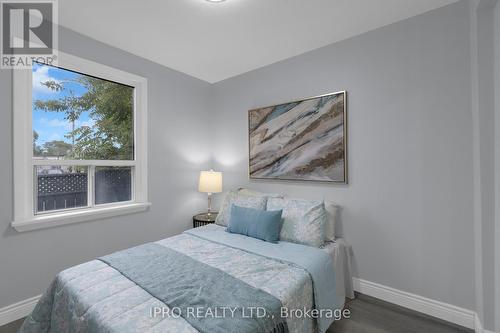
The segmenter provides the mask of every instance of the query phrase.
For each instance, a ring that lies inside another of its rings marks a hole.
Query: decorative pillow
[[[258,197],[250,196],[239,194],[237,190],[233,190],[226,193],[226,194],[220,207],[215,223],[222,226],[228,226],[231,212],[231,207],[233,204],[241,207],[258,209],[265,210],[266,208],[267,197]]]
[[[278,242],[283,222],[281,217],[282,213],[282,210],[274,211],[269,211],[250,208],[239,207],[239,206],[233,204],[231,208],[230,222],[226,230],[227,232],[240,234],[251,237],[274,243]]]
[[[280,235],[280,240],[297,243],[310,246],[321,247],[325,240],[325,226],[327,217],[324,202],[302,200],[285,198],[269,198],[267,202],[267,210],[283,210],[282,216],[284,220]]]
[[[335,231],[336,227],[336,224],[339,211],[339,206],[334,203],[329,201],[325,201],[324,203],[327,216],[327,220],[325,226],[325,241],[335,241],[336,235]]]

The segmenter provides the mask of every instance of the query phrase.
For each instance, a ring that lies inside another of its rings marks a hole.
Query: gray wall
[[[12,173],[12,84],[10,71],[0,70],[0,141],[2,149],[0,172],[4,175],[0,188],[0,308],[42,293],[58,271],[107,253],[134,245],[171,236],[188,228],[191,224],[191,216],[205,207],[205,196],[196,192],[198,171],[211,165],[206,128],[208,119],[207,108],[209,84],[100,43],[65,29],[60,29],[60,46],[62,51],[146,77],[149,85],[149,138],[150,142],[149,185],[150,200],[152,204],[150,211],[144,213],[29,232],[19,233],[10,227],[12,212]]]
[[[495,316],[496,320],[495,327],[498,333],[500,330],[500,2],[497,1],[494,11],[495,50],[495,103],[495,178],[496,182],[495,199],[496,204],[495,213],[495,259],[494,261],[496,269],[495,274],[495,292],[496,296],[495,301]]]
[[[360,278],[474,310],[474,271],[472,171],[472,131],[470,105],[471,95],[469,6],[463,1],[242,75],[213,85],[213,116],[216,129],[213,133],[214,166],[224,172],[225,188],[247,186],[266,191],[287,193],[295,197],[332,200],[343,206],[342,221],[344,235],[353,246],[355,258],[355,274]],[[253,108],[344,89],[348,91],[349,155],[349,186],[323,184],[248,180],[247,110]]]
[[[480,0],[474,0],[469,3],[470,9],[471,65],[471,106],[472,122],[473,144],[473,222],[474,254],[475,310],[478,315],[478,320],[482,323],[484,320],[484,299],[482,259],[482,220],[481,187],[481,167],[479,150],[479,114],[478,67],[478,23],[477,6]]]
[[[474,139],[474,199],[476,203],[475,208],[474,222],[476,243],[481,247],[476,247],[476,309],[485,329],[493,330],[495,325],[495,187],[495,157],[495,73],[494,69],[495,53],[495,25],[493,8],[497,0],[478,0],[473,8],[471,21],[475,21],[475,26],[470,27],[474,30],[472,37],[473,67],[472,79],[473,89],[476,95],[472,103],[472,112],[475,132]]]
[[[490,8],[483,11],[479,9],[478,16],[478,33],[480,37],[478,41],[479,59],[479,103],[480,147],[482,202],[482,228],[483,260],[482,265],[483,271],[484,305],[484,324],[485,328],[493,328],[494,318],[494,292],[494,271],[495,267],[494,262],[494,217],[495,213],[494,200],[494,181],[491,180],[495,178],[494,163],[494,79],[493,62],[494,58],[493,39],[494,35],[493,18],[493,12]]]
[[[266,191],[287,193],[297,197],[332,200],[343,206],[341,232],[354,247],[356,276],[368,280],[474,310],[473,165],[471,98],[470,16],[467,1],[457,3],[213,85],[208,84],[64,29],[60,33],[60,46],[63,51],[143,76],[149,79],[150,154],[150,211],[134,215],[17,234],[9,225],[12,218],[12,178],[4,178],[0,191],[0,261],[3,265],[0,280],[0,308],[42,292],[56,273],[65,268],[121,248],[170,236],[189,227],[191,214],[205,208],[205,196],[196,192],[197,172],[212,165],[224,172],[225,188],[248,186]],[[247,175],[247,109],[344,89],[348,91],[349,143],[349,185],[331,185],[308,183],[249,181]],[[0,141],[3,147],[0,168],[4,175],[12,175],[12,84],[10,72],[2,70],[0,74]],[[493,129],[487,119],[500,122],[490,114],[481,120],[481,126]],[[479,166],[500,178],[490,161]],[[488,178],[480,178],[480,190],[495,191],[487,185]],[[492,200],[487,203],[480,201],[481,209],[491,212]],[[497,90],[500,85],[498,70],[499,38],[497,33]],[[492,149],[491,137],[482,133],[486,147]],[[486,261],[488,276],[492,276],[491,262]],[[497,305],[500,301],[500,286],[497,286]],[[500,249],[497,227],[497,254]],[[500,278],[500,269],[497,264],[496,273]],[[500,14],[497,4],[496,23]]]
[[[483,298],[484,320],[483,325],[487,328],[492,328],[494,324],[494,281],[494,258],[494,216],[495,212],[494,201],[494,159],[494,76],[493,66],[494,54],[494,39],[493,12],[489,6],[482,7],[481,2],[477,12],[478,26],[478,82],[479,132],[479,142],[481,190],[482,252],[482,272],[484,293]]]

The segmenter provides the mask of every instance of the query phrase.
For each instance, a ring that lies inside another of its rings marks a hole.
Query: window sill
[[[13,221],[10,225],[19,232],[29,231],[38,229],[47,228],[63,225],[107,218],[135,213],[147,210],[152,203],[147,202],[145,203],[132,203],[120,205],[116,205],[100,208],[76,210],[74,211],[35,216],[31,219],[20,221]]]

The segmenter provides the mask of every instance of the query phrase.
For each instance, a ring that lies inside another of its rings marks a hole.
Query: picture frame
[[[343,184],[348,184],[347,141],[347,92],[344,90],[260,108],[256,108],[248,111],[248,137],[249,179],[310,181]]]

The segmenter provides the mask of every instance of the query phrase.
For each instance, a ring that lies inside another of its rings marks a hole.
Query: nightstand
[[[201,213],[194,216],[193,217],[193,228],[200,227],[205,225],[214,223],[216,218],[218,214],[218,212],[211,212],[209,217],[208,213]]]

